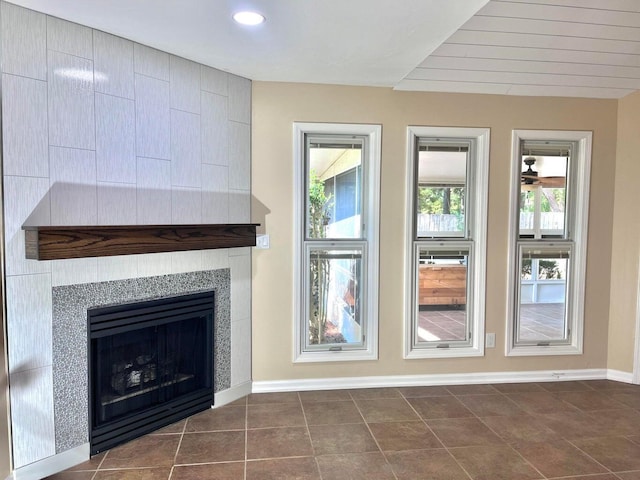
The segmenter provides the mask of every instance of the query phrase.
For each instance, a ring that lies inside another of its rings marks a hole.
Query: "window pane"
[[[418,157],[418,163],[416,211],[416,237],[441,236],[464,236],[465,228],[467,165],[468,146],[462,146],[436,149],[432,150],[429,146],[419,148]]]
[[[362,249],[335,249],[310,248],[307,260],[307,266],[309,274],[308,295],[308,333],[307,344],[311,346],[329,344],[360,344],[364,341],[361,320],[362,300],[361,296],[362,274]]]
[[[418,315],[416,329],[417,342],[433,342],[466,341],[468,333],[466,308],[467,300],[467,277],[468,251],[444,252],[432,251],[420,248],[419,253],[419,262],[417,275]]]
[[[565,236],[566,186],[566,181],[568,162],[568,156],[533,156],[527,155],[522,158],[521,171],[520,218],[520,235],[536,238],[542,238],[546,236]]]
[[[307,190],[308,194],[306,215],[307,237],[311,239],[332,238],[361,238],[362,156],[363,151],[362,142],[342,143],[326,140],[309,139],[307,145]]]
[[[520,301],[518,315],[518,333],[517,342],[531,344],[564,341],[568,339],[566,298],[567,286],[567,274],[569,267],[569,249],[550,251],[538,250],[534,247],[522,247],[522,253],[520,265]]]

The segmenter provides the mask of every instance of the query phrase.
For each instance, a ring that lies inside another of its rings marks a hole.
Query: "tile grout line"
[[[409,406],[416,414],[427,428],[442,446],[443,448],[455,463],[467,476],[470,480],[474,480],[472,476],[451,452],[450,450],[433,430],[428,423],[427,419],[423,418],[410,402],[408,398],[406,397],[400,392],[401,396]],[[449,392],[454,399],[455,397],[445,386],[445,390]],[[416,398],[432,398],[430,397],[413,397]],[[462,404],[466,408],[462,402],[456,398],[456,400]]]
[[[304,404],[300,395],[300,392],[296,392],[299,400],[307,433],[309,437],[310,447],[311,445],[311,450],[318,474],[320,480],[322,480],[322,474],[320,470],[320,466],[318,462],[317,457],[313,443],[308,422],[304,408]]]

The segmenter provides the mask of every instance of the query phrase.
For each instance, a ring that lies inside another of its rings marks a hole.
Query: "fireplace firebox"
[[[128,304],[88,309],[89,365],[89,413],[91,454],[95,454],[206,409],[213,405],[213,341],[214,295],[213,290]]]

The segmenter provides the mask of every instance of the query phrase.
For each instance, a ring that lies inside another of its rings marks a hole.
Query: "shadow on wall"
[[[90,225],[129,225],[204,224],[250,223],[251,196],[249,191],[229,191],[182,187],[154,188],[142,188],[134,186],[94,185],[58,182],[53,184],[47,191],[32,199],[13,199],[8,202],[29,201],[31,211],[21,226],[65,225],[69,226]]]
[[[256,228],[256,234],[267,234],[267,215],[271,213],[270,209],[257,198],[252,195],[251,198],[251,222],[260,224]]]

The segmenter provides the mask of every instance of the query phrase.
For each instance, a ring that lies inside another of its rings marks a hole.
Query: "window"
[[[588,195],[591,142],[591,134],[587,132],[514,131],[510,257],[510,289],[507,355],[543,355],[578,354],[582,352],[583,313],[588,211]]]
[[[369,125],[321,124],[295,123],[294,128],[294,150],[296,191],[295,214],[296,244],[296,300],[294,329],[295,347],[294,361],[301,362],[377,359],[378,240],[380,148],[381,127]]]
[[[489,131],[485,129],[409,127],[407,169],[409,177],[407,193],[407,286],[405,324],[405,358],[475,356],[484,354],[484,287],[485,269]]]

